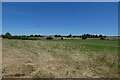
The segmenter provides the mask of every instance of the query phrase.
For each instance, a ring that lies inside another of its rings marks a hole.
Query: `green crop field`
[[[3,68],[2,73],[3,71],[3,77],[23,77],[42,78],[85,78],[89,77],[93,78],[110,77],[108,78],[118,77],[118,52],[118,41],[116,40],[78,40],[80,39],[74,40],[21,40],[3,39],[2,42],[2,54],[3,64]]]

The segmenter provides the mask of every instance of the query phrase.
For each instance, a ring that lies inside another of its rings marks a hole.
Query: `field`
[[[117,40],[71,40],[17,40],[3,39],[2,42],[2,63],[3,67],[2,69],[3,77],[18,77],[25,78],[23,77],[34,78],[85,78],[89,77],[94,78],[108,77],[111,78],[118,77],[118,55],[117,57],[118,51],[118,44]]]

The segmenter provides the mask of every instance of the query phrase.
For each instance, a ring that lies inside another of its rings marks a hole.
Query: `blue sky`
[[[27,2],[21,3],[23,2],[3,2],[2,5],[2,22],[3,34],[7,32],[9,32],[14,35],[28,35],[32,34],[51,35],[57,34],[64,35],[69,35],[70,33],[74,35],[80,35],[85,33],[94,34],[113,35],[118,35],[118,4],[114,2],[91,2],[49,2]]]
[[[2,34],[2,3],[0,1],[0,34]]]

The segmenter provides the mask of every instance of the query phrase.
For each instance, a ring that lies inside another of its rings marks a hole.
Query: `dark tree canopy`
[[[39,36],[40,37],[46,37],[47,40],[55,39],[53,37],[49,36],[36,35],[30,34],[32,35],[14,35],[16,36],[11,35],[8,31],[7,33],[2,35],[1,34],[2,38],[12,39],[16,39],[29,40],[40,40]],[[64,35],[57,35],[57,34],[53,36],[57,38],[58,36],[60,39],[67,38],[80,38],[84,39],[91,38],[101,38],[99,39],[104,40],[106,36],[100,35],[102,34],[98,35],[89,34],[77,35],[72,35],[70,32],[70,34],[66,36]],[[37,39],[37,37],[38,37],[38,38]]]
[[[4,35],[8,37],[9,36],[10,38],[11,34],[7,32],[7,33]]]

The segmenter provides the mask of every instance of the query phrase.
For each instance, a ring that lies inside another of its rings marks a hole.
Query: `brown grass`
[[[107,78],[105,77],[113,78],[118,77],[118,66],[117,61],[118,63],[118,58],[116,54],[112,54],[112,52],[108,50],[106,50],[106,55],[104,50],[103,54],[100,50],[98,55],[95,51],[91,51],[79,50],[79,49],[83,49],[87,47],[83,45],[85,44],[79,44],[79,41],[77,44],[73,43],[60,42],[44,41],[34,41],[28,40],[30,41],[24,40],[4,40],[3,43],[3,50],[2,48],[3,54],[3,77],[26,77],[31,78],[29,77],[36,78],[89,78],[87,77],[94,78],[100,78],[102,77]],[[76,46],[78,49],[75,48]],[[117,51],[112,51],[115,52]]]

